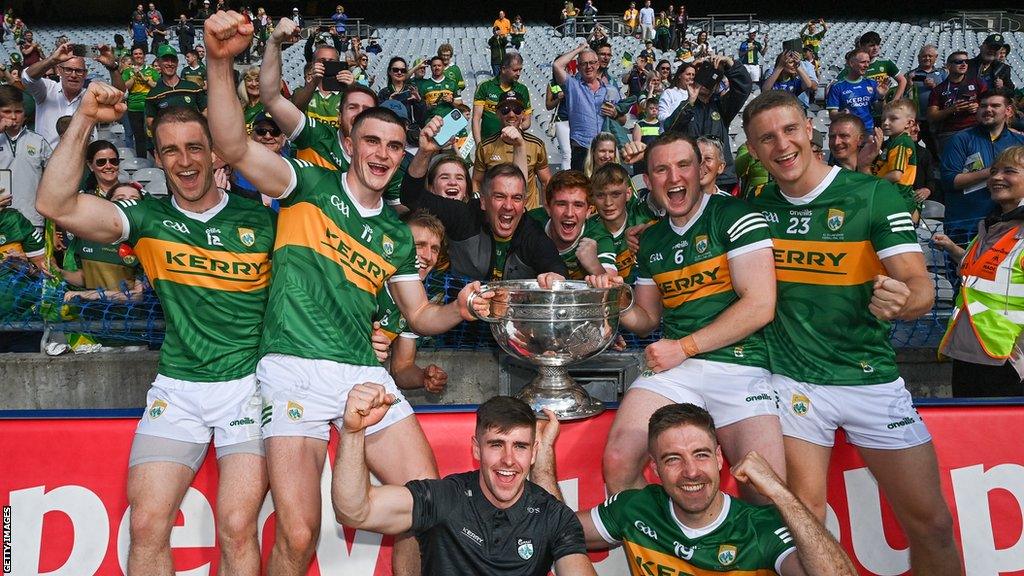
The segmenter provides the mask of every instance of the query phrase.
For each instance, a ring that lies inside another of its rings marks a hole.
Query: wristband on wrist
[[[688,335],[679,340],[679,344],[685,355],[689,358],[700,354],[700,350],[695,340],[692,335]]]

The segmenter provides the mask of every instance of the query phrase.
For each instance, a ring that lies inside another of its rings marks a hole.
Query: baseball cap
[[[157,54],[157,58],[172,57],[177,59],[178,55],[177,51],[169,44],[162,44],[158,47]]]
[[[513,90],[509,90],[502,93],[498,98],[497,107],[508,104],[515,106],[517,106],[522,109],[526,106],[518,94],[518,93]]]
[[[1006,44],[1004,37],[1000,34],[997,33],[987,36],[983,42],[983,44],[991,48],[996,49],[1002,48],[1004,44]]]
[[[261,124],[269,124],[276,128],[280,131],[280,128],[276,122],[270,114],[264,111],[257,114],[255,118],[253,119],[252,124],[254,126]]]
[[[404,121],[408,121],[408,114],[406,108],[399,102],[393,99],[389,99],[381,103],[380,107],[387,109],[393,112]]]

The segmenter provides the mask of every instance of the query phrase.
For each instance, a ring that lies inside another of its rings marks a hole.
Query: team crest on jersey
[[[744,351],[744,347],[742,346],[735,346],[733,350],[734,357],[739,358],[744,358],[745,356]]]
[[[845,218],[845,212],[841,210],[830,208],[828,211],[826,224],[827,224],[828,229],[834,232],[839,230],[843,225]]]
[[[184,98],[185,102],[190,104],[191,102],[191,97],[189,96],[185,96]]]
[[[808,413],[811,402],[809,398],[799,393],[793,393],[791,400],[791,405],[793,413],[800,416],[804,416]]]
[[[872,93],[874,91],[873,87],[869,86],[867,86],[866,89],[868,93]]]
[[[715,121],[721,121],[721,116],[719,112],[717,111],[712,111],[711,116],[712,120]]]
[[[248,247],[252,247],[255,242],[255,234],[253,229],[240,227],[238,229],[238,235],[241,242],[244,246]]]
[[[527,539],[518,539],[518,546],[517,551],[519,555],[522,559],[527,560],[533,556],[534,552],[534,548],[531,540]]]
[[[296,402],[292,401],[288,401],[286,409],[286,413],[289,419],[293,421],[297,421],[301,419],[303,414],[304,409],[302,405]]]
[[[385,258],[389,258],[393,255],[394,251],[394,243],[392,239],[385,233],[382,238],[382,248],[383,254]]]
[[[861,360],[860,365],[862,369],[862,370],[865,374],[869,374],[874,372],[874,367],[869,364]]]
[[[158,418],[164,413],[168,406],[167,402],[163,400],[157,399],[152,404],[148,412],[150,418],[154,420]]]
[[[698,254],[702,254],[707,250],[708,246],[708,235],[700,235],[695,238],[695,248]]]
[[[737,548],[732,545],[720,545],[718,549],[717,558],[720,563],[724,566],[731,565],[737,559]]]
[[[0,234],[0,245],[6,244],[7,243],[7,239],[6,235]]]

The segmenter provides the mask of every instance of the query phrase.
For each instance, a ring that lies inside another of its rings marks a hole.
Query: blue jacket
[[[987,187],[965,194],[960,190],[954,190],[953,180],[958,174],[980,168],[978,167],[965,170],[965,164],[971,155],[979,154],[983,167],[989,167],[1003,150],[1012,146],[1024,145],[1024,136],[1011,132],[1008,128],[1004,129],[996,140],[992,141],[987,128],[976,126],[958,132],[948,141],[943,150],[941,160],[941,174],[942,184],[946,194],[946,215],[947,227],[974,229],[974,224],[959,226],[955,222],[963,220],[976,221],[984,217],[994,209],[995,205],[991,200]]]

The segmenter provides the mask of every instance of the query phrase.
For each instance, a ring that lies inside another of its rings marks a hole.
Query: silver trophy
[[[565,366],[588,359],[604,351],[617,335],[619,315],[633,306],[633,291],[627,284],[608,288],[593,288],[581,281],[556,281],[550,289],[541,288],[535,280],[496,281],[483,286],[469,297],[469,308],[477,318],[491,324],[492,334],[500,346],[509,354],[536,365],[540,374],[516,395],[528,403],[539,415],[544,408],[550,408],[560,419],[571,420],[589,417],[603,412],[604,406],[570,377]],[[479,316],[473,307],[473,300],[488,291],[494,292],[488,316]]]

